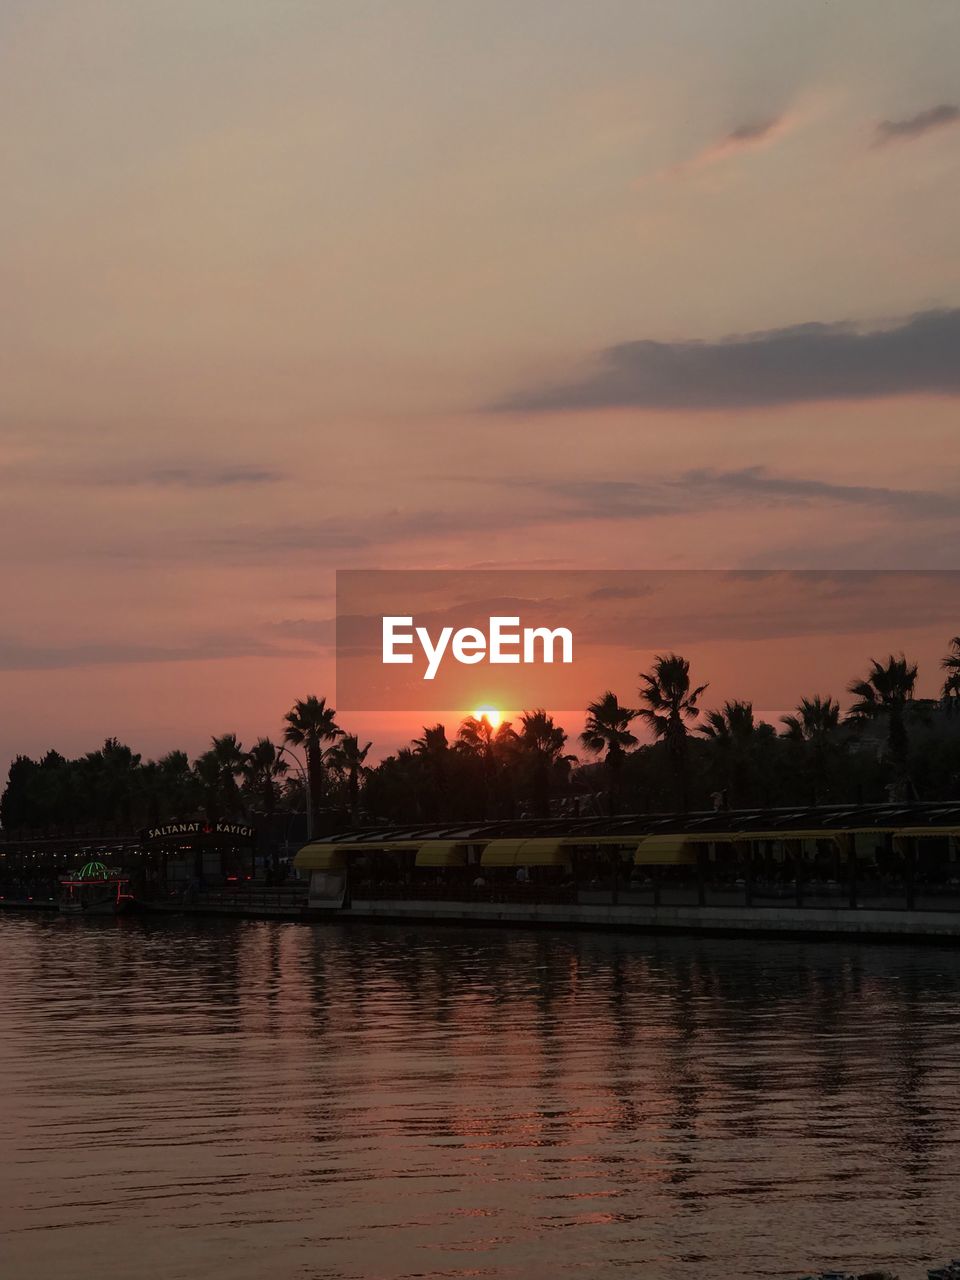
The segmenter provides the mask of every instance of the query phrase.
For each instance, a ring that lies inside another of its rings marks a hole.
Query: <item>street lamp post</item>
[[[305,765],[295,753],[287,746],[281,744],[279,751],[291,757],[300,772],[304,787],[306,814],[307,840],[313,840],[313,813],[309,772]]]

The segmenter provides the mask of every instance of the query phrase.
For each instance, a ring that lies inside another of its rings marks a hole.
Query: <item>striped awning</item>
[[[466,865],[466,845],[462,842],[437,840],[424,842],[417,851],[415,865],[419,867],[460,867]]]

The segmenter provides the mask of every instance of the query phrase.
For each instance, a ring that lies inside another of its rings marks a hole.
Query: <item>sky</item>
[[[17,752],[85,752],[115,734],[149,757],[176,746],[199,753],[213,733],[276,734],[294,697],[335,690],[330,631],[337,568],[952,569],[960,524],[960,253],[960,9],[953,0],[156,0],[0,0],[0,166],[0,600],[0,764]],[[385,751],[420,730],[418,722],[367,712],[346,723]],[[727,672],[716,692],[750,697],[751,664]],[[792,682],[763,695],[786,711],[804,690]],[[934,693],[939,674],[932,659],[921,668],[921,692]]]

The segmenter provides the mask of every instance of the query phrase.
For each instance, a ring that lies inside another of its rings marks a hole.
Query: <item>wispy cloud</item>
[[[191,547],[191,555],[223,562],[270,561],[292,555],[309,556],[326,551],[364,551],[384,546],[448,540],[451,536],[488,528],[495,508],[497,527],[524,530],[560,524],[649,520],[738,506],[747,499],[763,506],[788,508],[818,505],[877,509],[918,521],[960,518],[960,492],[842,484],[819,479],[777,474],[757,465],[735,469],[695,469],[639,480],[599,478],[549,481],[516,479],[495,481],[502,499],[472,514],[459,510],[412,509],[369,516],[330,518],[307,524],[241,529],[212,540],[197,539]],[[276,625],[288,636],[325,643],[328,634],[314,622],[292,619]],[[515,499],[523,491],[524,501]]]
[[[116,490],[131,489],[154,489],[164,491],[201,490],[229,490],[272,485],[287,479],[284,473],[271,467],[252,464],[231,464],[146,462],[117,464],[85,465],[68,463],[51,453],[17,460],[5,466],[0,462],[0,483],[18,483],[24,481]]]
[[[717,138],[691,156],[662,170],[655,176],[664,179],[677,178],[735,157],[741,154],[771,146],[776,140],[786,134],[797,122],[798,116],[793,113],[784,113],[779,115],[749,120]]]
[[[174,489],[218,489],[272,484],[284,479],[283,473],[268,467],[245,465],[233,465],[213,466],[201,465],[170,465],[114,470],[104,470],[89,477],[92,483],[119,487],[130,486],[143,486]]]
[[[497,411],[553,411],[632,406],[642,408],[702,410],[765,406],[821,400],[884,397],[923,393],[960,395],[960,308],[917,313],[888,328],[866,330],[852,323],[812,323],[707,341],[686,340],[671,342],[643,340],[620,344],[604,350],[597,371],[571,382],[525,389],[492,406]]]
[[[52,670],[106,666],[132,665],[250,657],[286,657],[303,652],[286,645],[264,643],[248,636],[239,639],[230,633],[196,637],[181,644],[162,644],[148,645],[120,640],[89,643],[50,645],[24,642],[14,637],[0,636],[0,671]]]
[[[769,145],[788,130],[793,118],[785,114],[764,119],[747,122],[734,129],[700,152],[694,159],[693,164],[702,164],[713,163],[739,153]]]
[[[832,505],[876,508],[922,518],[960,517],[960,493],[842,484],[813,478],[777,475],[758,465],[731,470],[695,469],[654,481],[640,481],[596,479],[560,482],[536,487],[572,502],[581,518],[614,519],[680,514],[700,509],[713,509],[749,498],[765,505],[789,506]]]
[[[911,140],[943,127],[960,122],[960,106],[955,104],[941,103],[909,117],[897,120],[887,120],[879,122],[876,127],[875,145],[885,145],[891,142]]]

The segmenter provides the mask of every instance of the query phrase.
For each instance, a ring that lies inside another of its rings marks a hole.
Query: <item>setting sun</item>
[[[501,723],[502,719],[502,715],[499,710],[491,706],[483,706],[476,709],[472,712],[473,717],[478,721],[485,718],[493,729],[497,729]]]

